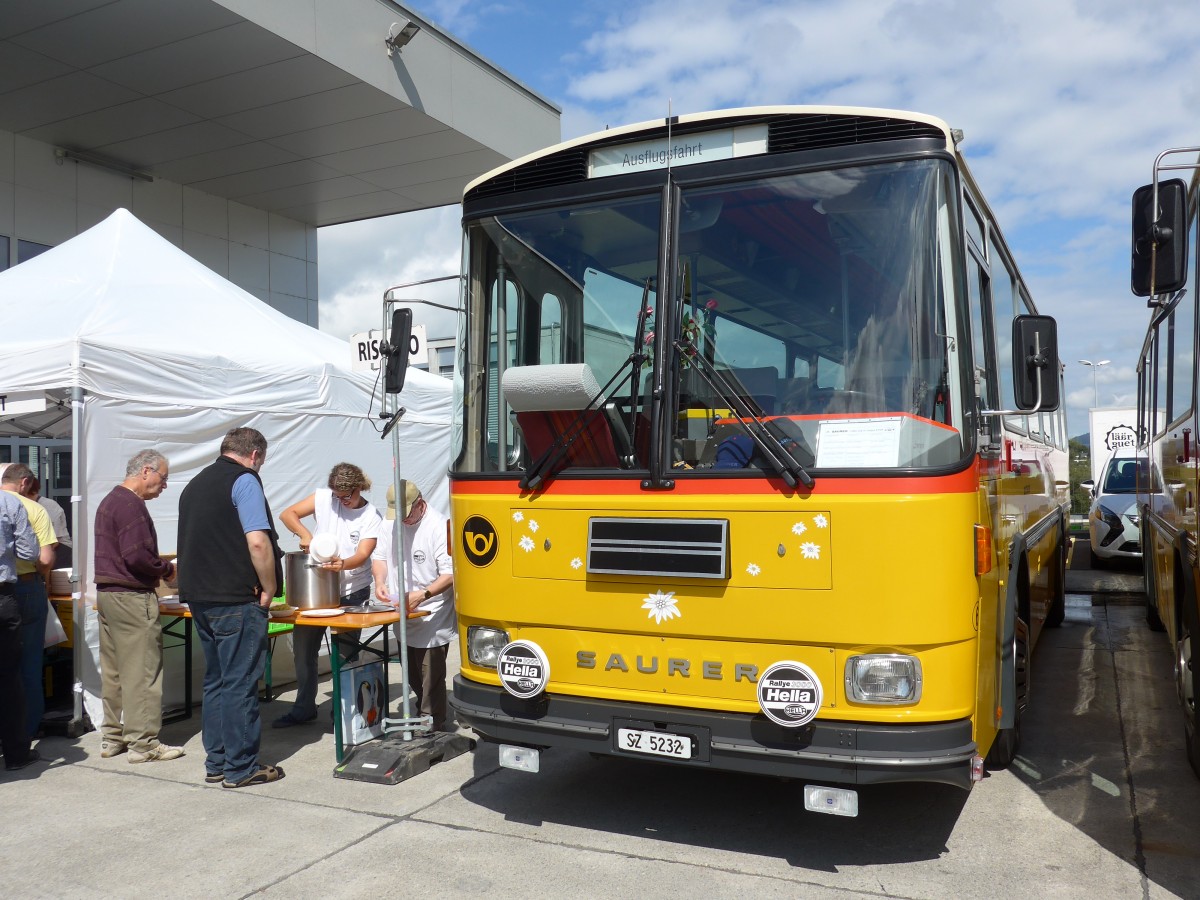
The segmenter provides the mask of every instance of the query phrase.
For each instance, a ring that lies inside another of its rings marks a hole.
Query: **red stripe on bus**
[[[626,479],[553,479],[537,493],[548,496],[581,495],[636,496],[649,499],[657,494],[684,496],[770,495],[789,491],[778,478],[744,479],[676,479],[674,489],[661,491],[643,490],[639,482]],[[804,496],[838,495],[898,495],[972,493],[978,490],[981,473],[973,466],[960,472],[941,476],[908,476],[892,478],[843,478],[817,477],[813,489],[796,491]],[[452,495],[517,495],[521,493],[512,480],[475,479],[458,474],[451,479]]]

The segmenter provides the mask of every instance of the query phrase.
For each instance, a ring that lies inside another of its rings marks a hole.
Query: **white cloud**
[[[350,334],[380,328],[383,321],[383,294],[388,288],[410,282],[460,273],[461,207],[453,206],[323,228],[318,231],[320,314],[320,329],[347,339]],[[413,304],[414,322],[426,325],[430,339],[454,334],[455,314]],[[426,299],[451,306],[457,305],[458,281],[451,281],[398,291],[397,297]]]
[[[1058,317],[1062,357],[1066,363],[1071,434],[1085,430],[1092,393],[1091,375],[1077,358],[1112,358],[1115,363],[1097,376],[1103,405],[1135,396],[1133,371],[1149,312],[1128,288],[1128,203],[1134,187],[1150,180],[1153,157],[1165,147],[1192,144],[1200,111],[1200,3],[1173,4],[1169,11],[1123,0],[696,0],[684,8],[672,0],[613,5],[609,0],[480,2],[427,0],[434,20],[487,55],[503,54],[508,70],[561,105],[563,138],[664,116],[717,108],[774,104],[843,104],[918,110],[939,116],[966,133],[964,151],[1041,309]],[[456,210],[411,224],[386,219],[345,240],[321,232],[322,328],[343,330],[363,315],[378,318],[379,299],[386,284],[456,270],[460,242]]]

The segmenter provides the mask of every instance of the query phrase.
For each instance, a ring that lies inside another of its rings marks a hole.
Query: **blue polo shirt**
[[[17,579],[16,560],[34,560],[38,557],[40,546],[23,505],[15,495],[8,491],[0,491],[0,583],[14,583]]]

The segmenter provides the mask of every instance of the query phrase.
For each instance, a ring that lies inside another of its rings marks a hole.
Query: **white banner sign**
[[[7,417],[45,411],[47,405],[44,392],[11,392],[0,394],[0,417]]]
[[[384,337],[383,331],[373,330],[368,332],[355,334],[350,337],[352,353],[352,371],[371,371],[379,368],[379,343]],[[414,324],[411,329],[409,348],[409,365],[424,366],[428,364],[426,326]]]

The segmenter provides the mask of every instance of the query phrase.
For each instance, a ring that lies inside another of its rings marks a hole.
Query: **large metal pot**
[[[287,603],[301,610],[328,608],[341,606],[340,573],[332,570],[323,569],[311,562],[308,553],[301,550],[285,553],[285,589]]]

